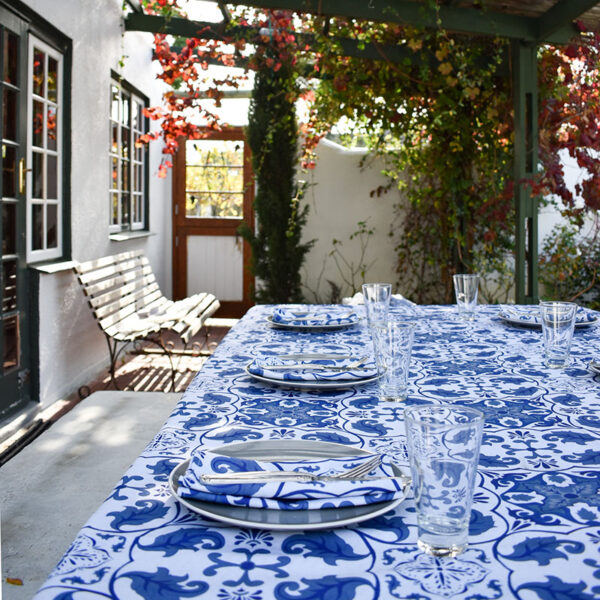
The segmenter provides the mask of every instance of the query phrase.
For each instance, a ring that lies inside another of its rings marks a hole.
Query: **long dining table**
[[[479,306],[474,321],[460,321],[453,306],[427,306],[399,309],[417,323],[410,373],[409,397],[404,402],[380,401],[376,382],[339,389],[298,389],[264,383],[251,377],[244,368],[256,356],[315,352],[360,355],[372,349],[362,307],[355,307],[361,319],[357,325],[333,331],[298,331],[274,328],[269,321],[273,306],[255,306],[235,325],[190,384],[170,417],[81,530],[37,595],[38,599],[75,600],[109,598],[244,600],[456,599],[479,600],[504,598],[592,600],[600,595],[600,375],[589,370],[589,361],[600,352],[600,328],[595,324],[575,329],[570,366],[563,370],[545,367],[541,331],[533,327],[518,327],[499,318],[499,306]],[[217,520],[189,510],[171,492],[168,475],[199,446],[217,450],[227,445],[261,441],[279,442],[281,449],[300,441],[332,443],[386,455],[408,473],[403,414],[405,406],[425,403],[470,405],[485,412],[485,425],[466,552],[452,558],[435,558],[418,550],[416,515],[412,492],[391,511],[339,527],[272,530]]]

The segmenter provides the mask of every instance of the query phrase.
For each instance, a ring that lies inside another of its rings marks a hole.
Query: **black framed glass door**
[[[17,410],[28,401],[30,397],[28,315],[28,290],[26,256],[26,180],[27,86],[27,23],[10,11],[0,6],[0,131],[2,160],[0,174],[0,231],[1,235],[0,278],[0,420]]]

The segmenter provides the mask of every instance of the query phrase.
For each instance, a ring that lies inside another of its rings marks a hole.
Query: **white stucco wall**
[[[331,280],[341,287],[344,295],[353,292],[343,279],[350,279],[352,268],[343,265],[341,273],[330,254],[333,249],[333,239],[340,240],[339,250],[347,262],[356,267],[363,263],[369,266],[365,278],[367,282],[396,282],[394,244],[389,235],[394,219],[393,205],[399,200],[398,192],[393,190],[379,197],[371,197],[371,192],[388,181],[381,173],[383,166],[379,161],[369,161],[367,166],[361,167],[359,163],[364,154],[363,150],[350,150],[325,139],[318,144],[316,168],[306,173],[298,173],[298,178],[313,184],[308,188],[304,201],[309,207],[308,219],[302,235],[304,241],[317,240],[307,256],[302,272],[305,298],[310,301],[330,301],[331,286],[326,281]],[[361,251],[359,239],[349,240],[360,221],[366,221],[367,228],[375,231],[369,236],[364,261],[360,260]],[[355,283],[359,289],[362,282],[360,274],[356,273]]]
[[[161,156],[161,148],[158,141],[150,145],[149,215],[151,236],[119,242],[109,240],[109,203],[108,192],[109,170],[109,111],[111,68],[148,97],[152,106],[161,103],[161,87],[156,80],[152,61],[152,35],[130,31],[122,35],[122,0],[26,0],[27,5],[73,41],[71,83],[71,179],[63,185],[70,186],[71,204],[72,259],[82,261],[142,247],[149,258],[162,289],[170,297],[171,290],[171,178],[159,179],[156,175]],[[70,270],[57,273],[40,275],[40,366],[40,400],[44,406],[71,393],[108,365],[108,351],[104,337],[93,320],[80,288]],[[123,57],[124,66],[118,65]]]

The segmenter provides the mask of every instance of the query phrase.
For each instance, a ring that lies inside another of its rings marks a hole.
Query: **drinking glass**
[[[540,302],[540,315],[541,319],[545,352],[546,365],[551,368],[563,368],[569,365],[570,348],[575,325],[577,306],[575,303],[565,302]]]
[[[467,547],[469,521],[483,428],[484,416],[481,411],[463,406],[427,406],[408,407],[404,412],[408,451],[411,468],[418,523],[418,545],[421,550],[434,556],[454,557]]]
[[[475,317],[475,308],[477,304],[478,289],[479,283],[479,275],[475,274],[455,274],[453,277],[454,286],[459,316],[465,319],[470,320]]]
[[[391,295],[391,284],[387,283],[371,283],[362,285],[362,289],[368,325],[370,329],[376,323],[385,323],[387,320]]]
[[[382,400],[399,401],[405,400],[407,395],[409,368],[412,349],[414,339],[415,323],[403,321],[400,315],[396,316],[390,314],[386,323],[377,323],[372,327],[372,331],[378,375],[379,395]]]

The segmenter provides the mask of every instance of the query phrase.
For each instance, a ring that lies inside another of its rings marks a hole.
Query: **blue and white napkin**
[[[264,470],[268,471],[291,470],[319,475],[331,475],[346,471],[372,459],[373,455],[365,455],[315,460],[268,462],[223,456],[200,448],[193,452],[188,469],[179,479],[177,492],[180,497],[236,506],[285,510],[303,510],[367,505],[403,497],[407,479],[400,477],[395,477],[388,457],[383,455],[381,464],[362,480],[294,481],[281,481],[261,482],[253,481],[234,483],[207,483],[202,480],[202,474],[229,473],[234,477],[236,472]]]
[[[521,322],[525,325],[541,325],[541,319],[538,307],[526,307],[502,306],[499,314],[501,318],[515,322]],[[599,313],[584,307],[577,307],[575,324],[581,326],[591,324],[597,321],[599,317]]]
[[[355,368],[350,368],[364,358],[360,356],[342,359],[324,359],[302,360],[286,359],[270,356],[256,357],[248,366],[249,373],[270,379],[288,381],[344,381],[361,380],[377,376],[377,369],[373,359],[368,360]]]
[[[279,307],[274,310],[272,317],[272,322],[278,324],[302,326],[324,327],[334,325],[351,325],[358,322],[358,315],[352,310],[347,308],[331,306],[325,307],[321,306],[303,305],[289,305]]]

